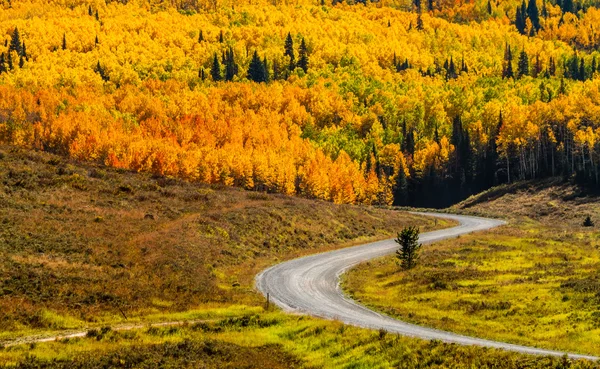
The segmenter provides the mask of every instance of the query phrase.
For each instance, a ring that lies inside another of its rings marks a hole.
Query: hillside
[[[517,3],[494,4],[493,16],[478,17],[487,4],[481,1],[452,5],[442,2],[429,12],[420,12],[401,2],[359,4],[300,1],[297,5],[260,2],[256,4],[194,1],[52,1],[13,1],[0,5],[0,31],[6,43],[0,49],[0,140],[96,163],[206,183],[216,183],[345,203],[392,204],[444,207],[498,183],[556,175],[575,176],[583,183],[598,186],[599,82],[595,32],[589,30],[597,12],[588,2],[582,2],[581,22],[568,11],[561,19],[559,6],[543,3],[550,9],[545,29],[532,37],[522,34],[511,24]]]
[[[530,218],[561,229],[565,227],[580,227],[587,216],[591,216],[593,220],[600,220],[600,199],[597,194],[579,186],[560,179],[551,179],[542,181],[531,181],[499,186],[471,197],[452,207],[454,209],[482,215],[513,219]]]
[[[433,221],[400,212],[306,200],[223,187],[192,184],[178,180],[77,163],[57,156],[2,146],[0,150],[0,280],[0,338],[15,336],[21,331],[73,328],[134,319],[138,321],[148,314],[181,312],[206,306],[262,305],[264,301],[253,289],[253,278],[261,269],[282,259],[365,241],[392,237],[403,225],[412,224],[433,227]]]

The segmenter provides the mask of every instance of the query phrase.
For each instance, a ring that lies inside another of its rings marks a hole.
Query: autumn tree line
[[[370,3],[363,5],[237,6],[204,13],[191,14],[148,7],[146,2],[91,4],[83,2],[79,6],[49,5],[15,1],[1,9],[5,43],[0,53],[0,141],[122,168],[199,181],[346,203],[445,206],[496,184],[560,175],[597,188],[600,147],[595,140],[600,131],[600,84],[596,52],[590,52],[559,41],[546,41],[539,35],[521,35],[511,23],[491,19],[466,25],[450,22],[426,12],[401,11]],[[27,16],[38,11],[38,19]]]

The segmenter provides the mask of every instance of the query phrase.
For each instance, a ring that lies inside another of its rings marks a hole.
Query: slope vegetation
[[[401,226],[409,224],[433,227],[432,221],[404,213],[349,205],[344,206],[222,187],[196,185],[173,179],[144,175],[69,162],[56,156],[0,146],[0,280],[0,336],[14,335],[17,331],[31,329],[55,329],[80,327],[86,324],[128,319],[158,312],[179,312],[206,304],[261,304],[264,300],[252,291],[253,276],[270,264],[286,258],[366,241],[391,237]]]
[[[600,246],[597,227],[582,227],[585,216],[589,213],[594,220],[600,210],[595,196],[586,196],[578,187],[557,181],[518,184],[496,188],[457,205],[454,210],[510,218],[510,226],[481,235],[462,237],[458,240],[439,243],[425,247],[420,266],[410,271],[401,271],[393,257],[362,265],[348,275],[345,286],[349,293],[364,304],[415,323],[486,338],[541,347],[598,355],[600,285],[597,280],[600,267]]]

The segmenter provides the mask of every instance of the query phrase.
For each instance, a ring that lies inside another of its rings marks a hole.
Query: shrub
[[[583,226],[586,227],[592,227],[594,226],[594,222],[592,221],[591,216],[588,215],[585,219],[583,223]]]

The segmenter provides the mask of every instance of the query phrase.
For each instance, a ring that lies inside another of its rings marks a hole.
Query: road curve
[[[340,275],[356,264],[394,253],[398,247],[393,240],[386,240],[309,256],[282,263],[269,268],[256,276],[256,288],[265,295],[269,294],[271,301],[286,311],[311,315],[317,317],[340,321],[355,326],[374,329],[383,329],[390,332],[423,339],[436,340],[464,345],[474,345],[507,350],[526,354],[564,356],[564,352],[548,350],[471,337],[407,323],[373,311],[346,297],[341,290],[339,283]],[[418,214],[455,220],[459,222],[459,226],[421,234],[419,242],[426,244],[473,232],[491,229],[506,224],[503,221],[469,216],[430,213]],[[593,356],[568,353],[570,358],[598,360]]]

